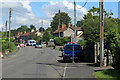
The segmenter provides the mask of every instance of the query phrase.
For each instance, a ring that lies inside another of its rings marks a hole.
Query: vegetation
[[[64,24],[68,25],[68,24],[71,20],[71,19],[68,15],[67,13],[63,12],[61,12],[60,15],[60,24]],[[53,31],[57,30],[59,23],[59,13],[58,13],[53,17],[53,22],[52,20],[51,25],[52,31]],[[60,27],[61,29],[61,26]]]
[[[30,25],[30,32],[33,28],[34,31],[36,31],[36,29],[34,25]]]
[[[45,31],[43,35],[43,41],[48,42],[49,40],[50,39],[54,37],[46,30]]]
[[[94,76],[98,78],[103,78],[101,79],[106,78],[114,80],[119,80],[120,76],[120,71],[113,69],[107,69],[109,70],[99,71],[95,72],[94,75]]]
[[[78,20],[77,25],[82,26],[82,28],[84,33],[84,37],[86,42],[84,43],[85,42],[81,42],[78,44],[86,45],[85,48],[87,49],[85,49],[88,53],[88,54],[90,53],[94,53],[94,43],[96,42],[100,42],[100,35],[99,20],[99,8],[91,7],[93,8],[88,11],[89,13],[85,15],[84,14],[84,18],[83,16],[84,20],[79,21]],[[116,54],[118,54],[116,50],[116,49],[118,46],[118,41],[119,43],[118,36],[119,35],[118,32],[119,28],[118,30],[119,19],[112,18],[112,17],[110,16],[114,14],[112,12],[108,12],[104,10],[104,41],[105,49],[107,49],[111,51],[111,54],[116,57]],[[117,61],[116,59],[113,61]],[[92,61],[93,63],[93,58]]]
[[[10,45],[8,39],[9,38],[4,38],[2,41],[2,53],[5,53],[5,50],[8,49],[9,49],[9,51],[10,53],[14,51],[15,49],[15,45],[13,41],[13,39],[11,39]]]
[[[30,36],[33,37],[31,38],[39,42],[41,41],[41,37],[39,36],[36,35],[38,34],[34,34]]]
[[[40,32],[44,32],[46,30],[42,27],[40,27],[39,30]]]
[[[55,37],[54,39],[55,45],[59,46],[63,46],[69,42],[70,42],[71,38],[69,37]]]

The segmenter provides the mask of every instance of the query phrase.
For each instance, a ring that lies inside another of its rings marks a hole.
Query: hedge
[[[72,40],[71,39],[70,37],[55,37],[54,40],[55,45],[59,46],[63,46]]]

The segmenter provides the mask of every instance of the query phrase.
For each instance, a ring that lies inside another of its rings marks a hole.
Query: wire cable
[[[85,6],[88,2],[88,0],[87,0],[81,8],[76,7],[79,9],[82,9],[84,6],[85,8]]]

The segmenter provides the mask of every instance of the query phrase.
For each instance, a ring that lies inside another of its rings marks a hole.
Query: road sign
[[[75,34],[73,34],[75,33],[71,34],[71,38],[75,38]]]

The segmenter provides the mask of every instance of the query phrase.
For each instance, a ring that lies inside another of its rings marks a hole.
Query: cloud
[[[4,26],[1,22],[0,24],[0,29]]]
[[[29,0],[22,1],[24,0],[15,0],[14,2],[10,2],[13,0],[9,0],[9,2],[7,2],[7,0],[5,0],[5,1],[0,3],[1,5],[2,3],[2,7],[0,4],[0,9],[2,9],[2,13],[0,10],[1,14],[0,12],[0,17],[2,16],[4,20],[4,24],[5,22],[5,21],[9,19],[8,16],[9,18],[9,8],[12,8],[12,19],[11,28],[15,28],[15,29],[19,27],[21,25],[28,25],[28,26],[32,24],[36,26],[37,28],[38,29],[41,25],[41,18],[36,17],[32,11],[32,6],[31,8],[30,3],[33,1],[31,0],[27,1]],[[43,9],[44,12],[47,17],[47,18],[51,18],[52,20],[52,17],[56,14],[54,13],[58,13],[59,8],[61,11],[61,12],[65,12],[68,13],[71,18],[74,19],[74,7],[73,3],[68,2],[68,1],[55,2],[49,1],[51,2],[47,5],[43,5],[42,9]],[[87,13],[87,10],[85,8],[79,9],[78,8],[82,7],[78,5],[77,4],[78,9],[77,7],[77,17],[78,19],[76,20],[81,19],[82,19],[82,16]],[[43,19],[44,28],[47,29],[45,28],[50,27],[50,20],[46,19]]]
[[[44,12],[47,17],[51,18],[56,15],[54,14],[59,12],[58,11],[60,8],[61,12],[65,12],[69,14],[68,15],[72,18],[73,21],[74,17],[74,4],[67,1],[58,2],[54,2],[50,1],[50,4],[46,5],[45,4],[42,8]],[[82,17],[85,15],[83,14],[87,14],[88,10],[87,12],[87,9],[84,8],[80,9],[78,9],[82,7],[80,5],[76,5],[77,9],[76,7],[77,15],[76,13],[77,19],[77,20],[82,19]]]
[[[25,7],[28,11],[32,11],[32,7],[30,5],[31,2],[29,1],[20,1],[22,4],[24,9]]]

